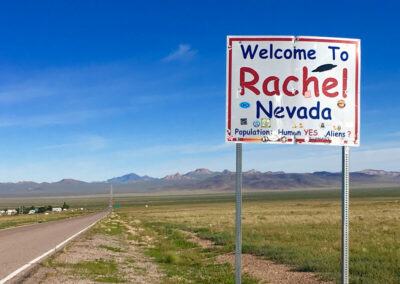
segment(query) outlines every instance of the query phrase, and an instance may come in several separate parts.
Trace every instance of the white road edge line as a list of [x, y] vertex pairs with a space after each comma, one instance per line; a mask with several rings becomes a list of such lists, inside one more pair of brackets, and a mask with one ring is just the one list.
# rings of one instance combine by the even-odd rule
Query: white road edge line
[[87, 227], [78, 232], [62, 242], [55, 247], [51, 249], [43, 254], [24, 265], [13, 272], [4, 278], [0, 280], [0, 284], [4, 284], [7, 281], [11, 279], [27, 268], [33, 264], [37, 263], [39, 261], [43, 258], [55, 251], [71, 240], [77, 236], [90, 228], [107, 215], [106, 213], [104, 216], [103, 216], [98, 220], [91, 224]]

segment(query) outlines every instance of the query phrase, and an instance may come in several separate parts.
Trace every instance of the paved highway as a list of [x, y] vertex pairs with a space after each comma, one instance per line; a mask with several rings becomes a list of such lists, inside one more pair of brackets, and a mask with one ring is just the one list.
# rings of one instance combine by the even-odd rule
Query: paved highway
[[78, 233], [99, 220], [106, 215], [109, 211], [103, 211], [79, 217], [44, 223], [30, 225], [6, 229], [0, 230], [0, 283], [4, 283], [9, 275], [36, 259], [66, 240]]

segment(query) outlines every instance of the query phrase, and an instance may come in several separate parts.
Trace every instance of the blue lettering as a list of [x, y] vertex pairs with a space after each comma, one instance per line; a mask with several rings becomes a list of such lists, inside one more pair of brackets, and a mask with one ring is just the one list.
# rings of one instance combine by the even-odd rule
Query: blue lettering
[[292, 110], [292, 112], [289, 107], [286, 107], [287, 113], [288, 111], [289, 118], [293, 118], [294, 115], [296, 110], [296, 107], [293, 107]]
[[282, 57], [282, 55], [278, 56], [277, 54], [278, 52], [282, 52], [282, 49], [277, 49], [275, 52], [275, 56], [277, 59], [281, 59]]
[[294, 59], [296, 59], [296, 55], [298, 55], [298, 59], [302, 60], [300, 59], [302, 59], [302, 54], [303, 56], [303, 58], [306, 59], [306, 51], [303, 49], [294, 49]]
[[286, 107], [278, 106], [274, 107], [272, 101], [269, 101], [266, 109], [259, 100], [256, 103], [256, 118], [259, 119], [261, 115], [271, 118], [274, 117], [278, 119], [285, 118], [286, 114], [291, 120], [296, 114], [298, 119], [320, 119], [321, 116], [325, 120], [332, 120], [331, 109], [329, 108], [325, 108], [321, 110], [321, 103], [317, 102], [316, 106], [314, 106], [309, 109], [304, 106], [298, 108], [295, 106], [291, 107], [287, 106]]
[[331, 114], [331, 109], [329, 108], [325, 108], [322, 110], [322, 114], [321, 114], [323, 119], [330, 120], [332, 119]]
[[277, 118], [282, 118], [285, 116], [283, 115], [278, 115], [283, 112], [284, 108], [282, 107], [278, 107], [276, 108], [275, 108], [274, 112], [274, 116]]
[[[286, 49], [284, 52], [284, 56], [286, 59], [290, 59], [292, 56], [292, 51], [290, 49]], [[286, 54], [289, 53], [288, 55]]]
[[266, 59], [269, 57], [265, 54], [267, 54], [267, 49], [261, 49], [259, 54], [260, 58], [265, 59]]
[[334, 46], [328, 46], [329, 49], [332, 49], [332, 55], [334, 61], [335, 59], [335, 51], [336, 49], [340, 49], [340, 47]]
[[259, 119], [260, 117], [260, 109], [268, 116], [266, 117], [272, 118], [272, 103], [273, 102], [269, 101], [269, 112], [266, 110], [260, 102], [261, 101], [257, 101], [256, 106], [256, 118]]
[[348, 57], [348, 53], [346, 51], [342, 51], [344, 52], [341, 52], [340, 56], [342, 61], [347, 61]]
[[273, 44], [270, 44], [270, 49], [271, 59], [273, 59]]
[[313, 60], [316, 59], [315, 55], [316, 51], [313, 49], [312, 49], [308, 51], [307, 54], [308, 58]]
[[297, 115], [299, 119], [305, 119], [309, 118], [307, 116], [307, 111], [306, 107], [300, 107], [297, 112]]
[[[319, 119], [320, 117], [319, 118], [320, 107], [320, 103], [318, 100], [316, 107], [311, 107], [309, 113], [310, 118], [315, 119]], [[313, 115], [313, 110], [316, 113], [314, 114]]]
[[258, 44], [256, 44], [255, 47], [254, 51], [252, 53], [251, 45], [248, 45], [245, 52], [243, 45], [241, 45], [241, 48], [244, 60], [245, 59], [247, 59], [247, 55], [250, 54], [250, 58], [253, 59], [256, 53], [258, 48]]
[[[316, 59], [316, 49], [305, 50], [307, 49], [295, 49], [297, 48], [289, 49], [283, 49], [279, 48], [275, 49], [273, 44], [270, 44], [269, 47], [259, 49], [259, 44], [252, 45], [250, 44], [245, 47], [242, 43], [240, 46], [243, 58], [246, 59], [249, 57], [249, 59], [254, 59], [258, 55], [262, 59], [283, 59], [281, 58], [290, 59], [306, 60], [308, 59], [312, 60]], [[335, 51], [340, 47], [330, 46], [329, 47], [332, 51], [333, 60], [337, 59]], [[343, 61], [347, 61], [348, 55], [346, 52], [342, 52], [340, 55]]]

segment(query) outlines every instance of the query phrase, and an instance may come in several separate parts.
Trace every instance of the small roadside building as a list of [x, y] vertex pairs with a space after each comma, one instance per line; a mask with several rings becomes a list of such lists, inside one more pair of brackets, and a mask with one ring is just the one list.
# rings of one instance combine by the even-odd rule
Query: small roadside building
[[6, 213], [8, 214], [6, 215], [13, 215], [17, 214], [17, 210], [13, 209], [8, 209]]

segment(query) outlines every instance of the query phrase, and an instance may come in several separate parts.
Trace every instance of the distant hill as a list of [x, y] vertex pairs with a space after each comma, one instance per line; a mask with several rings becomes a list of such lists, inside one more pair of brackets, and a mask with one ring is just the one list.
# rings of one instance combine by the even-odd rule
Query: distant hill
[[170, 174], [162, 178], [162, 180], [171, 181], [172, 181], [189, 180], [193, 178], [189, 176], [185, 176], [179, 173], [174, 173], [176, 174]]
[[140, 176], [134, 173], [130, 173], [119, 177], [115, 177], [107, 180], [108, 183], [121, 183], [134, 181], [143, 180], [154, 180], [155, 178], [150, 177], [146, 175], [144, 176]]
[[54, 183], [58, 184], [85, 184], [86, 182], [73, 179], [63, 179], [57, 182]]
[[400, 172], [388, 171], [381, 170], [377, 170], [367, 169], [368, 170], [363, 170], [359, 172], [371, 175], [391, 176], [400, 176]]
[[[322, 172], [306, 173], [297, 173], [271, 172], [262, 172], [252, 170], [243, 173], [243, 188], [249, 190], [268, 190], [290, 189], [311, 188], [340, 187], [341, 183], [341, 173]], [[177, 184], [167, 185], [163, 188], [179, 190], [194, 190], [198, 189], [217, 190], [232, 190], [235, 186], [235, 172], [224, 171], [223, 173], [219, 173], [200, 180], [186, 180]], [[362, 172], [354, 172], [350, 174], [350, 179], [351, 185], [386, 184], [400, 185], [400, 173], [389, 172], [392, 174], [383, 174], [381, 171], [375, 175], [371, 172], [367, 173]]]
[[208, 169], [200, 168], [182, 175], [181, 173], [171, 174], [166, 176], [161, 180], [174, 180], [178, 181], [185, 180], [199, 180], [207, 178], [221, 174], [220, 172], [214, 172]]
[[184, 176], [190, 177], [194, 179], [203, 179], [207, 178], [221, 174], [220, 172], [214, 172], [208, 169], [202, 168], [201, 168], [193, 171], [191, 171], [185, 174]]
[[[220, 172], [202, 168], [194, 170], [183, 174], [177, 173], [166, 176], [162, 178], [155, 178], [147, 176], [140, 176], [134, 173], [112, 178], [104, 182], [87, 182], [71, 179], [63, 179], [57, 182], [49, 183], [46, 182], [40, 183], [29, 181], [23, 181], [15, 183], [0, 183], [0, 197], [27, 196], [78, 195], [89, 194], [108, 193], [112, 183], [115, 193], [141, 193], [171, 191], [191, 191], [204, 190], [221, 192], [235, 189], [235, 173], [228, 170]], [[243, 173], [243, 189], [252, 191], [315, 188], [341, 187], [341, 173], [334, 173], [325, 171], [309, 173], [286, 173], [282, 171], [274, 172], [262, 172], [255, 170], [250, 170]], [[374, 185], [387, 185], [400, 186], [400, 172], [367, 169], [362, 171], [350, 173], [350, 178], [351, 186]]]

